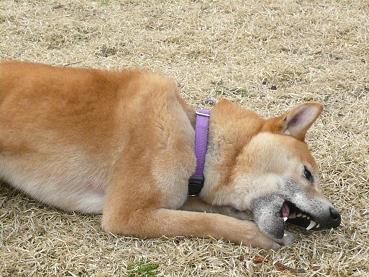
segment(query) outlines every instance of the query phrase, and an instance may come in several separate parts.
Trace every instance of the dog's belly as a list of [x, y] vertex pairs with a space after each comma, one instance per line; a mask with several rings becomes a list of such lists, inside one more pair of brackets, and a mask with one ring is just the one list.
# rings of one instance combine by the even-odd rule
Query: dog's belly
[[88, 166], [82, 161], [59, 159], [58, 161], [49, 159], [46, 161], [35, 160], [32, 164], [23, 159], [14, 159], [7, 157], [0, 157], [0, 174], [4, 180], [14, 187], [26, 193], [35, 199], [55, 207], [68, 211], [77, 211], [85, 213], [102, 213], [105, 195], [105, 189], [107, 184], [107, 180], [103, 171], [92, 166]]

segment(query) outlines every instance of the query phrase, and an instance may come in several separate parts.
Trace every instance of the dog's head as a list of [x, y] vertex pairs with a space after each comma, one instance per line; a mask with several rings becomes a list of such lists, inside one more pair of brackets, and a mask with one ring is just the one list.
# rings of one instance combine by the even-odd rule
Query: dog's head
[[261, 230], [278, 239], [284, 236], [284, 221], [307, 228], [309, 230], [337, 227], [340, 223], [340, 215], [327, 200], [323, 197], [319, 182], [318, 171], [316, 164], [308, 149], [306, 144], [291, 137], [267, 133], [261, 133], [252, 140], [246, 151], [253, 155], [259, 155], [252, 164], [253, 170], [257, 172], [254, 176], [250, 177], [250, 183], [260, 188], [254, 188], [262, 193], [255, 191], [255, 195], [251, 198], [250, 207], [253, 212], [255, 220]]
[[339, 214], [324, 197], [320, 188], [318, 168], [304, 140], [306, 132], [322, 112], [322, 106], [317, 103], [308, 103], [299, 106], [284, 115], [258, 123], [256, 119], [254, 124], [259, 124], [259, 129], [240, 149], [236, 156], [228, 177], [229, 182], [220, 183], [215, 193], [215, 202], [230, 205], [239, 210], [249, 209], [253, 212], [255, 221], [263, 232], [272, 237], [278, 239], [282, 238], [284, 233], [284, 226], [286, 221], [309, 229], [320, 229], [340, 226], [341, 219]]

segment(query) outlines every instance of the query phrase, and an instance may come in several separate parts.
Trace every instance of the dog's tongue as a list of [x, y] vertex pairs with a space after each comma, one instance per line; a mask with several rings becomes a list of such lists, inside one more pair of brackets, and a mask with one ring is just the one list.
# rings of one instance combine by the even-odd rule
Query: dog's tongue
[[286, 201], [283, 204], [281, 211], [282, 216], [285, 222], [287, 220], [290, 213], [290, 210], [288, 205]]

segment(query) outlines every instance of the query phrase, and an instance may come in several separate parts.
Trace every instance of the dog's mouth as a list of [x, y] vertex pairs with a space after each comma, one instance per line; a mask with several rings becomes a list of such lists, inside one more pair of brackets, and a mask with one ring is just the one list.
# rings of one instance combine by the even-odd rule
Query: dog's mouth
[[286, 200], [285, 200], [281, 208], [280, 214], [284, 221], [288, 223], [302, 227], [306, 229], [307, 230], [318, 230], [322, 229], [321, 226], [313, 216], [307, 212], [300, 209], [294, 204], [293, 203]]
[[330, 204], [318, 199], [305, 199], [297, 197], [297, 200], [303, 202], [301, 205], [286, 199], [277, 194], [272, 194], [267, 196], [258, 198], [253, 201], [251, 207], [255, 221], [261, 231], [273, 238], [280, 239], [284, 237], [285, 231], [286, 223], [295, 225], [306, 229], [307, 230], [320, 230], [339, 227], [341, 220], [341, 216]]

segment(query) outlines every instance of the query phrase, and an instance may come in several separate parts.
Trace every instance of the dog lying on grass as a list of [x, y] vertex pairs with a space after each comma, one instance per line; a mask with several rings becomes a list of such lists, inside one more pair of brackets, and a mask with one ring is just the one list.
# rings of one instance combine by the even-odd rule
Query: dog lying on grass
[[[237, 104], [224, 100], [216, 104], [208, 117], [208, 133], [206, 140], [203, 176], [196, 197], [188, 197], [188, 181], [196, 169], [195, 142], [196, 112], [180, 97], [176, 83], [162, 75], [142, 70], [107, 71], [71, 68], [61, 68], [38, 64], [15, 62], [1, 62], [0, 68], [0, 174], [4, 180], [38, 200], [67, 211], [77, 211], [85, 213], [102, 213], [102, 229], [113, 233], [148, 238], [166, 236], [180, 236], [211, 237], [258, 247], [275, 249], [292, 242], [292, 236], [284, 230], [285, 221], [312, 229], [337, 227], [340, 223], [340, 215], [322, 195], [319, 185], [317, 166], [304, 140], [306, 132], [321, 113], [323, 107], [318, 103], [305, 103], [278, 117], [265, 120], [253, 112], [242, 108]], [[255, 222], [235, 218], [234, 210], [222, 208], [229, 207], [239, 211], [252, 210]], [[203, 213], [202, 210], [211, 210], [215, 213]]]

